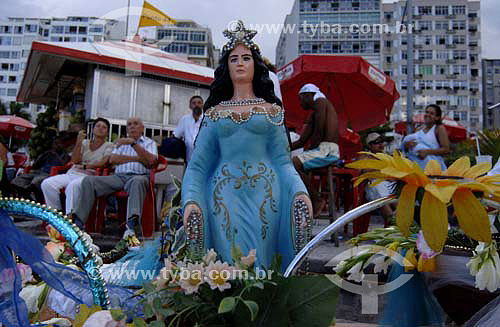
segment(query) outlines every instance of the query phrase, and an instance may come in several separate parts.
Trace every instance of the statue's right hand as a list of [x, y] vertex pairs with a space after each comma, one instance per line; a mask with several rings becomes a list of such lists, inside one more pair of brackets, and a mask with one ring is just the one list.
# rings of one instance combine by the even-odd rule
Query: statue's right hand
[[188, 220], [192, 212], [202, 213], [201, 212], [201, 210], [199, 206], [195, 204], [191, 203], [192, 204], [189, 204], [185, 207], [183, 221], [185, 228], [187, 227]]

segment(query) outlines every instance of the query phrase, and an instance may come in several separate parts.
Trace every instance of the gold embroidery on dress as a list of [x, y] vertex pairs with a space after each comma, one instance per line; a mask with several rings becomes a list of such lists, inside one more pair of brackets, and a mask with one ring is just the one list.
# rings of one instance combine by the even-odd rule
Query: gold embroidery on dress
[[231, 236], [230, 221], [231, 223], [230, 215], [227, 207], [224, 203], [224, 198], [222, 195], [222, 189], [232, 181], [234, 181], [234, 189], [239, 190], [244, 185], [242, 184], [248, 185], [252, 188], [256, 188], [259, 181], [263, 180], [265, 184], [264, 187], [264, 198], [259, 207], [259, 217], [262, 223], [261, 232], [262, 239], [266, 239], [269, 221], [266, 218], [266, 205], [268, 205], [270, 210], [277, 213], [276, 200], [273, 199], [272, 184], [275, 179], [275, 174], [272, 169], [268, 169], [266, 165], [261, 162], [258, 165], [256, 174], [251, 175], [250, 171], [254, 168], [245, 161], [244, 160], [242, 166], [237, 167], [242, 173], [242, 177], [236, 177], [230, 173], [226, 163], [221, 169], [221, 176], [217, 176], [215, 180], [215, 186], [213, 194], [215, 213], [218, 216], [223, 210], [224, 222], [221, 226], [225, 231], [227, 239], [230, 240]]
[[251, 117], [255, 114], [261, 114], [265, 115], [268, 121], [274, 125], [278, 126], [283, 124], [284, 120], [284, 110], [279, 106], [275, 104], [268, 108], [261, 106], [253, 106], [250, 110], [242, 112], [238, 112], [233, 110], [226, 109], [218, 110], [214, 107], [209, 108], [206, 112], [205, 115], [210, 118], [214, 122], [220, 119], [229, 118], [235, 123], [240, 124], [249, 121]]

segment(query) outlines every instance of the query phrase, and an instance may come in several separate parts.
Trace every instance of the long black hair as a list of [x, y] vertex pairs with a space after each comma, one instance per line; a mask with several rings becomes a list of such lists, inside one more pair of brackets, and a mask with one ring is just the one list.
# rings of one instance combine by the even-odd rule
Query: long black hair
[[434, 108], [435, 112], [436, 112], [436, 116], [439, 118], [435, 120], [435, 124], [437, 125], [441, 125], [442, 123], [442, 110], [440, 106], [436, 104], [431, 104], [426, 107], [427, 108]]
[[[230, 77], [228, 61], [229, 55], [231, 51], [226, 51], [222, 56], [219, 62], [219, 65], [215, 71], [214, 76], [215, 77], [210, 87], [210, 94], [204, 105], [204, 111], [219, 104], [222, 101], [230, 100], [233, 96], [234, 90], [232, 81]], [[269, 103], [282, 106], [281, 101], [276, 96], [274, 92], [274, 85], [272, 81], [269, 77], [269, 71], [261, 56], [257, 51], [250, 48], [254, 62], [254, 75], [252, 84], [254, 93], [256, 96], [262, 98]]]

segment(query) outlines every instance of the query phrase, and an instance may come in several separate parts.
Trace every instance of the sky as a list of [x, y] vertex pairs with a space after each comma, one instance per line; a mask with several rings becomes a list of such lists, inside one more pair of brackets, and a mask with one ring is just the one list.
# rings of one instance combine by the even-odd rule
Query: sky
[[[226, 42], [221, 32], [227, 28], [228, 24], [237, 19], [242, 19], [246, 25], [253, 24], [283, 24], [285, 17], [291, 10], [294, 0], [155, 0], [147, 0], [152, 4], [170, 16], [179, 19], [185, 18], [191, 19], [204, 26], [208, 26], [211, 30], [215, 45], [220, 48]], [[110, 17], [125, 20], [127, 0], [32, 0], [0, 0], [2, 11], [0, 18], [9, 17], [50, 17], [83, 16]], [[481, 0], [481, 12], [482, 54], [483, 58], [500, 58], [500, 18], [500, 0]], [[260, 46], [262, 54], [274, 62], [275, 56], [275, 50], [279, 37], [279, 33], [264, 31], [255, 37], [256, 43]], [[129, 27], [134, 30], [137, 26], [139, 16], [137, 13], [131, 15]], [[130, 5], [133, 9], [142, 7], [143, 0], [130, 0]], [[389, 0], [383, 2], [394, 2]], [[147, 29], [143, 32], [147, 33]]]

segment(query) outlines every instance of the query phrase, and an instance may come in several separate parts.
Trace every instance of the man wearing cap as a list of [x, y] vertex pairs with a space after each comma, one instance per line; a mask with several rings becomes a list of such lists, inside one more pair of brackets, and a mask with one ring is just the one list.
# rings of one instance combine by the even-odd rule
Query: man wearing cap
[[299, 92], [299, 97], [301, 105], [305, 110], [312, 110], [312, 114], [306, 119], [301, 136], [298, 140], [292, 143], [291, 151], [302, 147], [310, 140], [310, 149], [292, 158], [296, 169], [300, 174], [306, 186], [313, 201], [314, 209], [314, 216], [318, 216], [325, 202], [311, 187], [305, 177], [305, 171], [330, 165], [339, 159], [338, 132], [337, 115], [335, 109], [331, 103], [315, 84], [305, 84]]
[[[374, 186], [368, 185], [365, 189], [365, 194], [367, 201], [372, 201], [384, 197], [391, 195], [393, 187], [392, 183], [388, 181], [384, 181]], [[375, 153], [379, 153], [384, 152], [385, 145], [385, 141], [382, 135], [375, 132], [369, 133], [366, 139], [366, 143], [370, 152]], [[381, 211], [382, 215], [387, 222], [388, 218], [392, 217], [394, 213], [393, 207], [387, 205], [383, 207], [382, 206]], [[373, 157], [365, 154], [360, 157], [360, 159], [373, 159]], [[368, 170], [364, 170], [363, 173], [370, 171]]]

